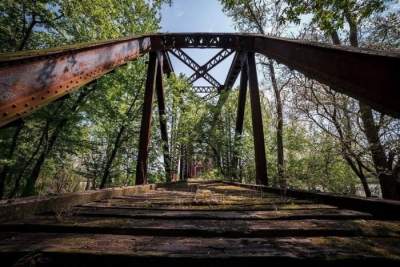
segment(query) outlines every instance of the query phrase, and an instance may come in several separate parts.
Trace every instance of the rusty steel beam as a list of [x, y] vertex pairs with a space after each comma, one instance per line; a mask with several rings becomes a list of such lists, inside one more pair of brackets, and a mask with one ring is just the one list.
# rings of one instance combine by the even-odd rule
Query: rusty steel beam
[[256, 183], [262, 185], [268, 185], [267, 166], [265, 150], [265, 146], [263, 126], [258, 83], [257, 72], [256, 67], [255, 56], [253, 52], [249, 52], [247, 59], [247, 68], [249, 84], [250, 101], [251, 107], [252, 120], [252, 124], [254, 140], [255, 159], [256, 171]]
[[149, 51], [151, 46], [150, 38], [146, 37], [132, 38], [74, 48], [67, 48], [60, 50], [51, 50], [45, 53], [41, 52], [22, 53], [14, 55], [0, 57], [0, 127], [12, 121], [22, 117], [33, 111], [70, 93], [82, 86], [96, 79], [117, 67], [124, 64], [129, 61], [137, 58], [145, 52]]
[[163, 67], [166, 62], [165, 54], [159, 53], [158, 61], [159, 61], [157, 68], [156, 85], [156, 92], [158, 105], [159, 119], [161, 136], [163, 153], [164, 161], [164, 165], [166, 176], [166, 182], [172, 182], [171, 159], [169, 149], [167, 125], [166, 109], [165, 104], [164, 88], [163, 79]]
[[167, 51], [162, 51], [161, 53], [163, 60], [163, 73], [167, 74], [167, 76], [174, 72], [174, 69], [168, 53]]
[[235, 51], [231, 49], [222, 49], [208, 61], [200, 67], [200, 69], [193, 74], [188, 78], [189, 83], [193, 84], [195, 81], [204, 76], [205, 73], [207, 73], [228, 57]]
[[236, 52], [227, 75], [223, 88], [226, 90], [230, 90], [233, 86], [237, 79], [242, 68], [242, 66], [246, 59], [246, 53], [242, 52]]
[[382, 112], [400, 118], [400, 54], [391, 52], [378, 51], [347, 47], [343, 47], [309, 42], [278, 38], [270, 38], [263, 36], [256, 36], [254, 39], [254, 51], [267, 56], [322, 83], [328, 85], [335, 90], [365, 102], [375, 109]]
[[232, 166], [234, 170], [234, 174], [235, 178], [239, 178], [239, 146], [242, 136], [243, 131], [243, 127], [245, 108], [246, 99], [248, 83], [247, 68], [247, 64], [243, 64], [241, 69], [241, 73], [240, 86], [238, 100], [237, 108], [236, 123], [234, 139], [234, 150], [232, 162]]
[[135, 185], [147, 184], [147, 173], [148, 151], [148, 147], [150, 140], [150, 131], [152, 115], [152, 110], [153, 98], [156, 81], [157, 70], [158, 60], [157, 55], [154, 51], [149, 54], [149, 59], [147, 75], [145, 87], [144, 102], [143, 107], [141, 124], [139, 140], [139, 148], [137, 161], [136, 174], [136, 180]]

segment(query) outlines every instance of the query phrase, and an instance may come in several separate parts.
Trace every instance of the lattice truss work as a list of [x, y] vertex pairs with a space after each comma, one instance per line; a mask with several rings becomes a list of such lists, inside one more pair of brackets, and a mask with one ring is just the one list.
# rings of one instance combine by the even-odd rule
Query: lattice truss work
[[[188, 82], [192, 85], [193, 90], [197, 93], [207, 94], [216, 93], [228, 88], [227, 86], [233, 86], [229, 84], [222, 84], [209, 73], [211, 70], [235, 52], [233, 49], [222, 49], [203, 65], [199, 64], [185, 52], [181, 49], [177, 48], [173, 48], [168, 50], [168, 51], [192, 70], [195, 72], [188, 78]], [[195, 86], [194, 83], [201, 78], [207, 81], [211, 85], [207, 86]], [[195, 43], [201, 42], [201, 40], [197, 42]]]

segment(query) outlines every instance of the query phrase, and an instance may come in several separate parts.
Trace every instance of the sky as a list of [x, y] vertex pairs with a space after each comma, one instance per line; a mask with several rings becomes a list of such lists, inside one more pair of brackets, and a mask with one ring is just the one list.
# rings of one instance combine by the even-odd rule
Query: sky
[[[162, 20], [161, 21], [161, 32], [235, 32], [234, 26], [230, 18], [223, 13], [222, 8], [218, 0], [173, 0], [172, 6], [164, 4], [161, 11]], [[205, 63], [220, 50], [217, 49], [184, 49], [195, 61], [201, 65]], [[222, 84], [224, 83], [233, 55], [232, 55], [209, 72]], [[171, 60], [176, 73], [183, 73], [189, 77], [193, 72], [171, 54]], [[210, 85], [202, 79], [196, 82], [195, 85]]]
[[164, 5], [161, 12], [162, 16], [162, 20], [161, 24], [163, 33], [164, 32], [235, 32], [232, 21], [222, 12], [222, 7], [218, 0], [173, 0], [172, 6], [165, 4]]

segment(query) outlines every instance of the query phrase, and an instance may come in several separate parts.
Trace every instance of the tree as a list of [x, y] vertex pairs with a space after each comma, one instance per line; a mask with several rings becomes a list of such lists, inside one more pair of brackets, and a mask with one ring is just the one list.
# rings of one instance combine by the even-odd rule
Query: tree
[[[112, 92], [119, 91], [122, 96], [119, 105], [124, 107], [132, 101], [132, 96], [139, 90], [138, 86], [123, 87], [123, 84], [132, 85], [129, 81], [137, 78], [139, 74], [126, 75], [131, 69], [122, 67], [119, 71], [107, 75], [99, 80], [101, 86], [96, 86], [96, 90], [91, 91], [92, 86], [88, 86], [60, 101], [54, 103], [26, 118], [14, 128], [1, 129], [2, 143], [0, 178], [0, 196], [9, 188], [11, 196], [18, 195], [19, 188], [24, 188], [23, 195], [33, 194], [37, 181], [51, 181], [51, 176], [57, 173], [54, 163], [60, 166], [80, 165], [79, 156], [85, 153], [86, 146], [81, 145], [90, 143], [87, 127], [94, 127], [97, 122], [93, 120], [96, 108], [108, 107], [111, 99], [106, 96]], [[103, 1], [50, 0], [24, 1], [3, 1], [0, 5], [0, 11], [2, 15], [0, 19], [0, 50], [10, 52], [18, 49], [39, 49], [80, 42], [114, 38], [130, 35], [156, 31], [160, 20], [159, 13], [160, 6], [164, 1], [150, 1], [140, 0], [118, 1], [111, 0]], [[109, 136], [111, 143], [115, 144], [108, 156], [108, 167], [103, 169], [106, 181], [109, 175], [106, 170], [110, 168], [119, 151], [120, 144], [127, 140], [116, 140], [113, 136]], [[111, 121], [107, 125], [112, 129], [118, 128], [122, 132], [121, 139], [126, 139], [120, 120]], [[143, 61], [137, 63], [137, 71], [145, 68]], [[114, 110], [104, 110], [103, 114], [108, 113], [110, 118]], [[135, 102], [131, 110], [136, 110], [139, 103]], [[90, 92], [90, 96], [81, 97], [84, 92]], [[93, 100], [94, 96], [103, 102]], [[120, 79], [125, 75], [126, 80]], [[97, 106], [90, 109], [91, 105]], [[136, 137], [132, 135], [128, 139]]]
[[[346, 35], [349, 44], [354, 47], [358, 47], [360, 43], [360, 28], [371, 16], [384, 11], [386, 6], [384, 1], [378, 0], [361, 1], [349, 0], [334, 1], [332, 0], [308, 1], [288, 0], [286, 9], [282, 21], [288, 21], [300, 22], [300, 15], [307, 14], [312, 14], [311, 24], [315, 25], [331, 39], [333, 44], [340, 45], [344, 42], [342, 40]], [[359, 103], [359, 115], [362, 122], [361, 127], [367, 141], [369, 152], [375, 173], [379, 180], [381, 187], [383, 197], [390, 199], [400, 199], [399, 163], [397, 151], [384, 146], [381, 133], [382, 129], [380, 121], [384, 120], [383, 116], [375, 112], [366, 104], [361, 101]], [[368, 189], [366, 191], [367, 197], [369, 194]], [[342, 141], [342, 146], [347, 146]]]

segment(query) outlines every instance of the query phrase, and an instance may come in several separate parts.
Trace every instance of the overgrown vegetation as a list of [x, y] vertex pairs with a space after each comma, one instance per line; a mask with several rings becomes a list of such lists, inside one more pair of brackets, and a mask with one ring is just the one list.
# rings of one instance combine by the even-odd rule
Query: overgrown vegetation
[[[258, 57], [262, 110], [269, 174], [273, 186], [290, 187], [355, 195], [378, 196], [382, 190], [384, 198], [400, 199], [400, 121], [376, 112], [364, 104], [320, 84], [265, 57]], [[134, 185], [137, 152], [146, 70], [146, 56], [115, 70], [63, 100], [52, 104], [0, 131], [0, 197], [4, 198], [90, 189], [112, 186]], [[322, 42], [379, 49], [397, 49], [400, 44], [400, 9], [394, 2], [374, 0], [357, 1], [353, 0], [283, 1], [261, 0], [221, 0], [225, 12], [234, 22], [237, 30]], [[248, 183], [254, 183], [255, 172], [250, 103], [246, 103], [243, 134], [239, 143], [235, 138], [235, 126], [238, 90], [205, 100], [191, 90], [184, 77], [171, 75], [165, 82], [167, 118], [172, 171], [175, 180], [185, 178], [184, 166], [200, 162], [206, 167], [201, 175], [208, 179], [216, 178], [233, 179]], [[0, 2], [0, 51], [7, 52], [44, 48], [153, 32], [159, 29], [161, 4], [166, 1], [129, 0], [125, 1], [99, 0], [12, 1]], [[158, 114], [154, 111], [149, 162], [149, 182], [165, 181]], [[238, 174], [236, 170], [234, 152], [239, 152]]]

